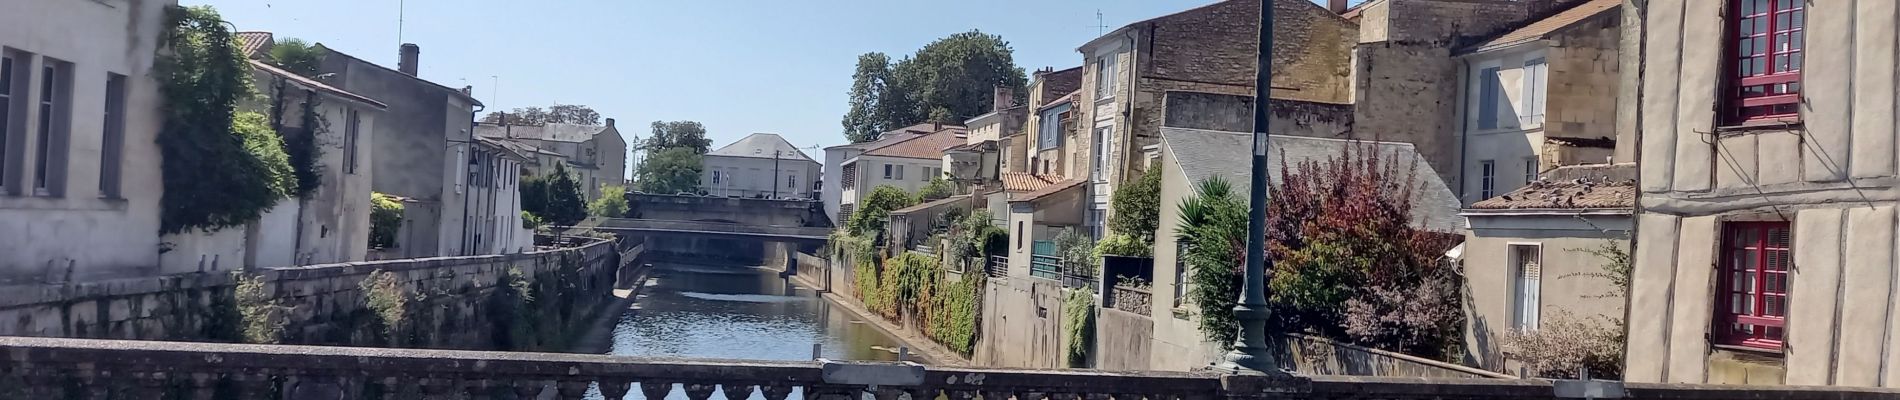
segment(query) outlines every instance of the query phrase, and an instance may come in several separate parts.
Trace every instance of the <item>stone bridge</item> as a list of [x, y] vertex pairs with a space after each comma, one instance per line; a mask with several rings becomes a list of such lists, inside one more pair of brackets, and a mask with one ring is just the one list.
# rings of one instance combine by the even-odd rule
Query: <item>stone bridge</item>
[[628, 193], [629, 209], [627, 217], [637, 219], [684, 221], [708, 221], [725, 222], [756, 226], [823, 227], [829, 225], [820, 201], [714, 197], [636, 193]]
[[777, 226], [764, 226], [725, 222], [686, 221], [621, 218], [605, 219], [591, 227], [594, 229], [637, 236], [651, 236], [660, 235], [680, 237], [722, 238], [729, 239], [734, 238], [755, 239], [763, 241], [822, 245], [827, 240], [830, 229], [821, 227]]
[[1494, 400], [1581, 398], [1700, 399], [1893, 399], [1900, 393], [1892, 389], [1772, 386], [1732, 386], [1451, 378], [1381, 378], [1338, 376], [1267, 376], [1156, 372], [1130, 373], [1083, 370], [1023, 370], [940, 367], [903, 363], [786, 362], [640, 358], [600, 355], [197, 343], [82, 339], [0, 337], [0, 398], [66, 399], [248, 399], [425, 398], [526, 399], [541, 398], [580, 399], [593, 389], [614, 400], [636, 390], [648, 399], [661, 399], [676, 391], [693, 400], [707, 400], [719, 389], [726, 399], [747, 399], [756, 393], [768, 400], [783, 400], [795, 393], [810, 399], [855, 400], [868, 393], [881, 400], [912, 398], [1052, 400], [1099, 399], [1449, 399]]

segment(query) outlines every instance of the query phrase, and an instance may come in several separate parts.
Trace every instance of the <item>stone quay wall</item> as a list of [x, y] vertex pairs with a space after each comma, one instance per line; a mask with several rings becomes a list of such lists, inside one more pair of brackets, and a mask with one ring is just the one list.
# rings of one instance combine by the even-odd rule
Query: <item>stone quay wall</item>
[[562, 350], [574, 333], [568, 328], [584, 326], [598, 304], [609, 300], [623, 256], [613, 241], [589, 239], [566, 248], [515, 254], [371, 261], [224, 272], [203, 272], [106, 281], [0, 287], [0, 335], [50, 337], [440, 348], [491, 350]]

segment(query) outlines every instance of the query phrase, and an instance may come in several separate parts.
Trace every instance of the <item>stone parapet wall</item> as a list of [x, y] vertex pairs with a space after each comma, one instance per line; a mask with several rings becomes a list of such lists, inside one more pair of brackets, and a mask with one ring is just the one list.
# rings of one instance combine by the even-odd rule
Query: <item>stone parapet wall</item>
[[[393, 346], [481, 349], [555, 348], [562, 344], [556, 329], [580, 322], [578, 317], [611, 291], [622, 257], [611, 241], [597, 241], [577, 247], [516, 254], [372, 261], [226, 272], [189, 273], [145, 278], [49, 285], [25, 285], [0, 288], [0, 335], [124, 339]], [[363, 283], [373, 275], [387, 276], [389, 290], [366, 294]], [[372, 298], [401, 301], [385, 301], [381, 308], [371, 306]], [[384, 321], [398, 315], [393, 329]]]
[[[903, 363], [665, 359], [573, 354], [292, 346], [0, 337], [0, 398], [147, 398], [170, 399], [274, 398], [504, 398], [582, 399], [594, 387], [606, 398], [620, 398], [637, 389], [645, 398], [666, 398], [680, 390], [685, 398], [706, 399], [719, 389], [735, 400], [759, 393], [767, 400], [783, 400], [796, 389], [809, 399], [854, 399], [868, 392], [879, 398], [918, 398], [1053, 399], [1098, 398], [1137, 399], [1451, 399], [1486, 400], [1584, 398], [1575, 381], [1436, 378], [1378, 378], [1317, 375], [1276, 376], [1154, 372], [1044, 371], [925, 366]], [[1900, 397], [1900, 391], [1892, 389], [1784, 386], [1780, 387], [1609, 383], [1610, 390], [1589, 395], [1593, 398], [1691, 399], [1871, 399]]]

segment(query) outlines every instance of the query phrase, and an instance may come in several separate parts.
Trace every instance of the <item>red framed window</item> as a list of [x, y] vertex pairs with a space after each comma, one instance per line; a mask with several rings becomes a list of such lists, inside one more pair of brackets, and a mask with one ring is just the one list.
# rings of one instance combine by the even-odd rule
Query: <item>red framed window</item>
[[1720, 266], [1721, 270], [1714, 328], [1716, 343], [1779, 350], [1782, 346], [1784, 323], [1788, 305], [1788, 274], [1791, 261], [1790, 229], [1788, 222], [1732, 222], [1725, 224]]
[[1804, 0], [1731, 0], [1730, 38], [1728, 42], [1730, 71], [1735, 72], [1728, 86], [1724, 110], [1726, 123], [1737, 124], [1760, 121], [1798, 119], [1805, 19]]

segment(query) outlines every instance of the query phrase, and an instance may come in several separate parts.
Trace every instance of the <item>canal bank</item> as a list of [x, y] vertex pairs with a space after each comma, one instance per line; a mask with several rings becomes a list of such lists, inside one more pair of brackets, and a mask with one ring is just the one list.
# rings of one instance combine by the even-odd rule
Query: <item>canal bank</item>
[[827, 298], [809, 286], [796, 284], [770, 269], [748, 266], [691, 263], [678, 260], [654, 260], [631, 290], [625, 291], [621, 315], [603, 337], [591, 340], [589, 346], [609, 355], [777, 360], [812, 360], [815, 345], [820, 357], [838, 360], [896, 361], [900, 347], [912, 347], [909, 360], [927, 364], [956, 358], [917, 349], [916, 340], [895, 335], [877, 319], [850, 304]]

